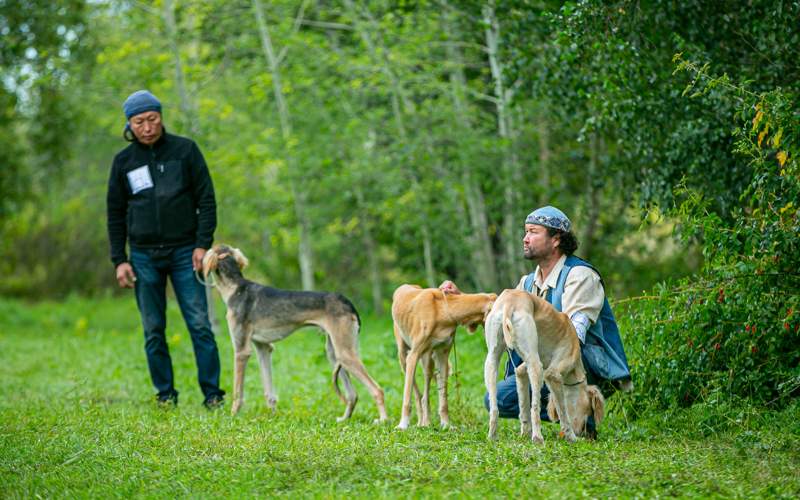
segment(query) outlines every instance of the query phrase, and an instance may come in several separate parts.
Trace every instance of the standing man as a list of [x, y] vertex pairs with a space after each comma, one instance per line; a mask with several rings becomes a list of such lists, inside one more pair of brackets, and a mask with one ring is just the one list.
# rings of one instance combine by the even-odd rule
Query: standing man
[[[156, 400], [162, 405], [177, 406], [178, 392], [174, 386], [173, 370], [165, 335], [166, 323], [166, 282], [169, 277], [192, 341], [198, 370], [198, 381], [204, 396], [204, 406], [212, 410], [222, 406], [224, 393], [219, 387], [220, 369], [219, 354], [208, 318], [205, 289], [195, 278], [194, 271], [200, 269], [207, 249], [211, 246], [216, 225], [216, 206], [213, 185], [202, 153], [192, 140], [167, 133], [162, 123], [161, 102], [147, 90], [140, 90], [130, 95], [122, 105], [127, 121], [123, 136], [132, 143], [117, 154], [112, 164], [107, 193], [107, 221], [112, 261], [116, 270], [116, 278], [121, 288], [134, 288], [145, 336], [145, 348], [151, 379], [157, 391]], [[126, 241], [130, 247], [130, 259], [126, 254]]]
[[[572, 255], [579, 245], [572, 231], [572, 223], [561, 210], [547, 205], [534, 211], [526, 217], [523, 244], [523, 258], [536, 262], [537, 266], [533, 273], [522, 277], [516, 288], [537, 294], [569, 317], [576, 330], [580, 342], [583, 364], [587, 374], [587, 384], [614, 386], [624, 391], [633, 389], [630, 372], [617, 325], [605, 295], [603, 282], [597, 270], [589, 263]], [[523, 360], [512, 350], [506, 366], [505, 379], [497, 385], [499, 416], [506, 418], [518, 418], [519, 410], [514, 370]], [[546, 413], [548, 391], [545, 385], [542, 389], [542, 420], [549, 420]], [[452, 282], [446, 281], [439, 287], [447, 293], [460, 293]], [[592, 419], [587, 424], [587, 433], [596, 433]], [[485, 398], [485, 404], [488, 410], [488, 393]]]

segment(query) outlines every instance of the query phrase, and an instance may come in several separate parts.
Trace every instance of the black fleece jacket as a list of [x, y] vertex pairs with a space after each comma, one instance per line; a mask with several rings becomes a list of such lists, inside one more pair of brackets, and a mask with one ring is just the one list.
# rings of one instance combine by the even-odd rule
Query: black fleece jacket
[[190, 139], [170, 134], [164, 130], [161, 138], [153, 146], [147, 146], [135, 141], [116, 155], [112, 163], [107, 192], [107, 221], [111, 252], [111, 259], [115, 267], [127, 261], [126, 240], [130, 241], [131, 247], [146, 249], [160, 249], [192, 244], [197, 248], [210, 248], [216, 226], [216, 205], [213, 185], [204, 158], [197, 145]]

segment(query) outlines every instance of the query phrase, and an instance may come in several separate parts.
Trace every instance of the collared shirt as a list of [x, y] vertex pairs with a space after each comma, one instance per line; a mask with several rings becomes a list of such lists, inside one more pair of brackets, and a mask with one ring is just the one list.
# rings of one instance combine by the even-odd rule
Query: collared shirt
[[[600, 277], [597, 273], [587, 266], [575, 266], [570, 271], [565, 281], [562, 299], [562, 311], [571, 319], [583, 342], [586, 329], [591, 325], [586, 325], [582, 328], [577, 328], [583, 316], [593, 324], [597, 319], [603, 306], [605, 297], [604, 291]], [[562, 255], [550, 272], [547, 277], [543, 277], [539, 265], [535, 271], [533, 292], [545, 299], [549, 290], [556, 288], [558, 278], [565, 264], [566, 256]], [[516, 288], [524, 291], [525, 276], [523, 276]]]

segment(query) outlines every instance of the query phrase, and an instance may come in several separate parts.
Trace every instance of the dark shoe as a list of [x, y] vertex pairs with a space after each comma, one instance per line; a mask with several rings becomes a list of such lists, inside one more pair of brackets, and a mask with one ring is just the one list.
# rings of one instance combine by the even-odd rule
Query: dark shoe
[[586, 422], [585, 429], [585, 435], [588, 440], [597, 440], [598, 433], [597, 432], [595, 422], [593, 416], [589, 416]]
[[223, 396], [219, 395], [214, 395], [206, 399], [203, 404], [208, 410], [218, 410], [224, 408], [224, 400]]
[[156, 395], [156, 402], [159, 407], [163, 409], [172, 409], [176, 407], [178, 403], [178, 398], [177, 394], [173, 394], [167, 395]]

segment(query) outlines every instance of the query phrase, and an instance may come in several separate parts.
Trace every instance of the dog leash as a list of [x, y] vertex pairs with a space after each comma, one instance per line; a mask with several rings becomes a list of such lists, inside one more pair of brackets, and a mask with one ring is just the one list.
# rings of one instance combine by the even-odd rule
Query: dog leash
[[211, 278], [210, 283], [206, 281], [203, 280], [200, 276], [200, 270], [195, 270], [194, 273], [196, 279], [199, 283], [205, 287], [209, 288], [213, 288], [217, 286], [216, 281], [212, 274], [210, 274]]
[[455, 322], [457, 327], [459, 325], [458, 321], [454, 318], [450, 312], [447, 297], [447, 293], [443, 292], [442, 290], [445, 309], [445, 311], [450, 321]]

